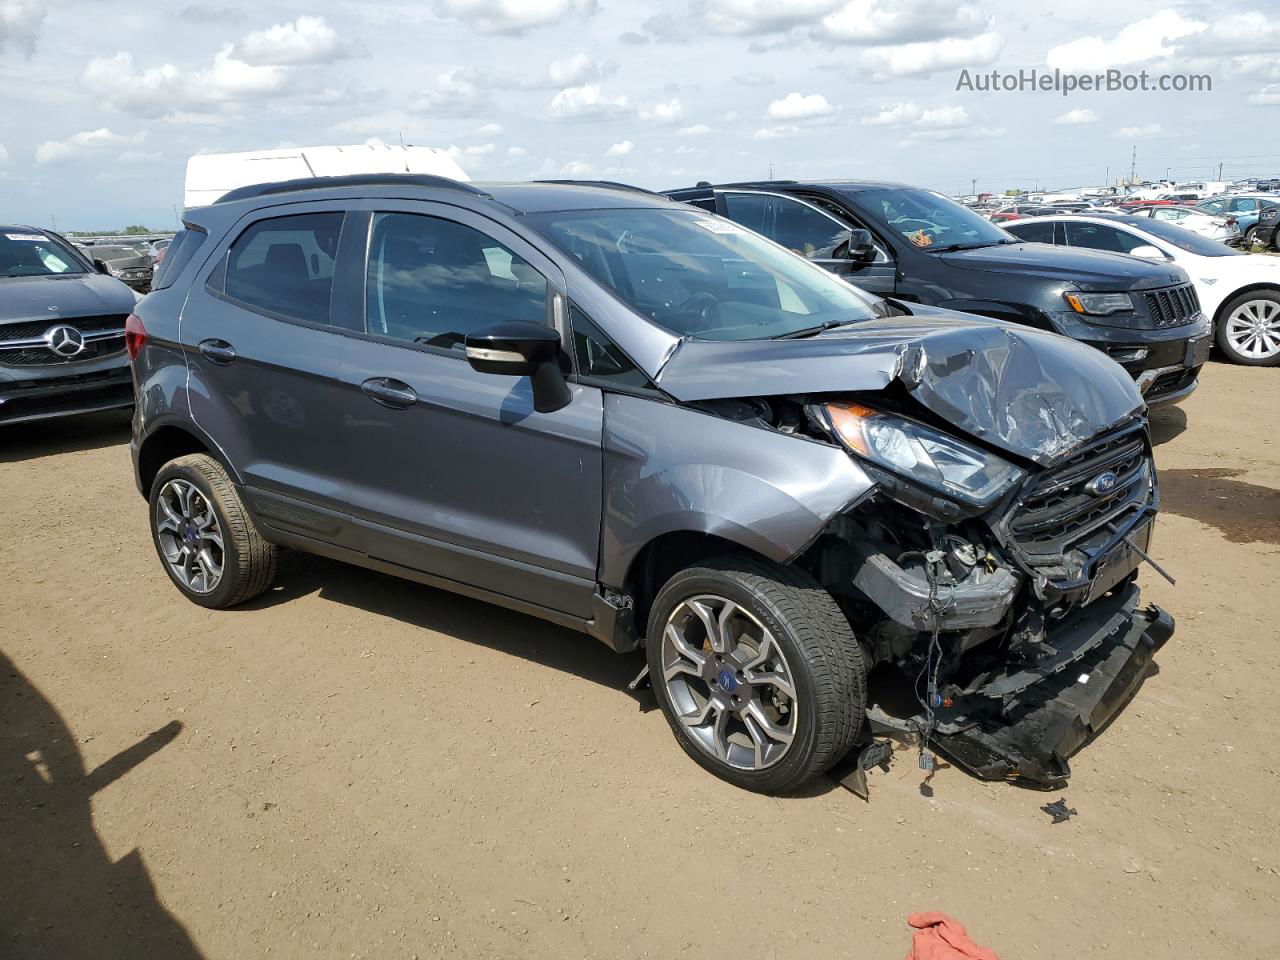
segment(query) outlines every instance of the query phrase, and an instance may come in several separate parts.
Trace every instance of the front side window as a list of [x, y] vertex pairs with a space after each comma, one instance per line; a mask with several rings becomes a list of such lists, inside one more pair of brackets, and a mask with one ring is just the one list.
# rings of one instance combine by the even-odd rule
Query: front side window
[[15, 229], [0, 232], [0, 277], [27, 277], [73, 273], [82, 274], [89, 272], [80, 259], [58, 241], [42, 232]]
[[1065, 225], [1065, 234], [1068, 245], [1110, 252], [1126, 253], [1138, 246], [1149, 245], [1146, 241], [1139, 237], [1106, 225], [1086, 223], [1068, 222]]
[[336, 252], [344, 214], [340, 212], [319, 212], [260, 220], [248, 227], [233, 243], [228, 254], [224, 288], [226, 295], [249, 306], [291, 319], [326, 325], [330, 323], [330, 308]]
[[1031, 221], [1031, 222], [1011, 224], [1007, 229], [1019, 239], [1028, 242], [1036, 242], [1052, 244], [1054, 240], [1054, 221]]
[[788, 249], [809, 259], [834, 259], [840, 247], [847, 245], [851, 228], [806, 204], [789, 198], [758, 194], [728, 192], [724, 194], [727, 214], [733, 220], [772, 239]]
[[676, 335], [719, 340], [761, 339], [796, 332], [818, 325], [864, 320], [876, 316], [872, 300], [828, 272], [732, 222], [711, 217], [686, 207], [569, 211], [528, 215], [525, 222], [578, 262], [587, 273], [629, 307]]
[[547, 281], [537, 270], [498, 241], [464, 224], [425, 215], [381, 212], [374, 216], [370, 239], [366, 288], [368, 329], [370, 333], [439, 348], [460, 350], [466, 334], [497, 322], [515, 320], [547, 323]]

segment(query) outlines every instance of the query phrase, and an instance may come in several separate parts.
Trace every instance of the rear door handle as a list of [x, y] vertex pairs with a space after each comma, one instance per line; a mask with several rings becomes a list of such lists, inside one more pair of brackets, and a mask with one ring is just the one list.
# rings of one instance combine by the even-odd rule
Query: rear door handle
[[212, 362], [225, 365], [233, 362], [237, 356], [235, 349], [231, 344], [219, 339], [206, 339], [198, 344], [200, 352]]
[[393, 378], [380, 377], [366, 380], [360, 385], [363, 392], [375, 402], [383, 406], [394, 409], [405, 409], [415, 404], [419, 398], [416, 393], [409, 385]]

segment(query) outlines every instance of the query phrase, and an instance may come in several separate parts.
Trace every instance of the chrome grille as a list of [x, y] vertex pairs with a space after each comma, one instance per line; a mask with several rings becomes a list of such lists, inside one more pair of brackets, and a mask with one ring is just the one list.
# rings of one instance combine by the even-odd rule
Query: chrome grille
[[1200, 305], [1193, 286], [1187, 284], [1181, 286], [1145, 293], [1144, 299], [1155, 328], [1159, 329], [1184, 325], [1193, 322], [1200, 312]]
[[[0, 325], [0, 366], [37, 366], [66, 364], [111, 356], [124, 351], [124, 335], [125, 315], [101, 315], [85, 317], [43, 319]], [[44, 334], [52, 327], [62, 325], [74, 327], [85, 336], [84, 350], [70, 357], [60, 355], [49, 349], [43, 341]]]
[[[1128, 513], [1145, 505], [1152, 491], [1152, 469], [1144, 433], [1140, 428], [1132, 428], [1101, 438], [1033, 478], [1021, 494], [1008, 526], [1009, 534], [1031, 565], [1058, 564], [1063, 555], [1099, 531], [1112, 527]], [[1089, 492], [1090, 482], [1107, 472], [1116, 476], [1115, 486], [1103, 492]]]

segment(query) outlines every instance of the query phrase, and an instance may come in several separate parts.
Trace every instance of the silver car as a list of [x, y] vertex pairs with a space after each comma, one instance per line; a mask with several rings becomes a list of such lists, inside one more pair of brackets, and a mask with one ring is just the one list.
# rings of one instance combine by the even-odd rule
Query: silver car
[[[1101, 352], [1050, 333], [867, 295], [793, 253], [725, 219], [632, 187], [565, 183], [467, 185], [435, 177], [378, 175], [298, 181], [237, 189], [209, 207], [192, 210], [128, 329], [137, 394], [132, 453], [160, 564], [177, 589], [193, 602], [218, 609], [245, 602], [271, 585], [280, 548], [307, 550], [542, 617], [624, 652], [644, 650], [646, 679], [684, 752], [715, 775], [755, 791], [791, 791], [839, 763], [855, 777], [883, 734], [915, 739], [927, 766], [937, 750], [982, 777], [1059, 784], [1069, 773], [1067, 760], [1131, 698], [1174, 623], [1163, 610], [1142, 604], [1135, 580], [1157, 513], [1156, 479], [1141, 397], [1127, 372]], [[482, 684], [455, 665], [441, 679], [451, 683]]]

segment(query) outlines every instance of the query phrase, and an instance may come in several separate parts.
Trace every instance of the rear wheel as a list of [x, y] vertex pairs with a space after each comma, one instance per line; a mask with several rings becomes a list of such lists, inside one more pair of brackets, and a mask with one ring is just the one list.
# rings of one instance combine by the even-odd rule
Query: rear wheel
[[1260, 243], [1257, 227], [1255, 226], [1249, 228], [1245, 233], [1242, 239], [1241, 244], [1242, 248], [1247, 251], [1252, 249], [1256, 245]]
[[1239, 364], [1261, 366], [1272, 366], [1280, 364], [1280, 293], [1264, 290], [1248, 292], [1233, 299], [1224, 307], [1217, 329], [1217, 344], [1231, 360]]
[[849, 750], [861, 726], [865, 708], [865, 668], [860, 648], [846, 618], [829, 593], [804, 573], [744, 557], [724, 556], [675, 574], [661, 590], [651, 611], [647, 655], [656, 698], [682, 748], [705, 769], [738, 786], [766, 793], [793, 790], [827, 769]]
[[228, 608], [258, 595], [270, 586], [276, 571], [277, 547], [262, 538], [224, 469], [206, 454], [193, 454], [170, 461], [161, 468], [152, 484], [150, 499], [151, 528], [157, 552], [170, 579], [187, 598], [200, 605], [212, 608]]

